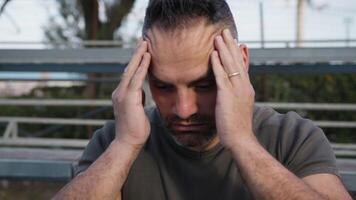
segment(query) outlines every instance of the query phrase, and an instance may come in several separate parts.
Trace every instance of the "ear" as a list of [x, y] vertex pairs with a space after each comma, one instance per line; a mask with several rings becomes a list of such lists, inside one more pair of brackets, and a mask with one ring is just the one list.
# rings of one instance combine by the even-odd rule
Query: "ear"
[[244, 66], [247, 72], [248, 72], [249, 68], [249, 51], [246, 45], [242, 44], [239, 45], [240, 51], [241, 53], [243, 58]]

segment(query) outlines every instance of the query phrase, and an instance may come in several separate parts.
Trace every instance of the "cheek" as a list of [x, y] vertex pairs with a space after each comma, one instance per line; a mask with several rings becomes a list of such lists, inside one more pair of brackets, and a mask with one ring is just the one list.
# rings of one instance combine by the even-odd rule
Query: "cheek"
[[215, 112], [216, 98], [217, 94], [216, 90], [214, 91], [203, 93], [201, 93], [198, 95], [199, 109], [201, 113], [212, 114], [216, 113]]
[[165, 93], [163, 93], [153, 88], [151, 88], [152, 97], [155, 102], [157, 106], [160, 110], [161, 114], [167, 114], [170, 112], [172, 105], [173, 107], [173, 102], [174, 98], [170, 96], [173, 96]]

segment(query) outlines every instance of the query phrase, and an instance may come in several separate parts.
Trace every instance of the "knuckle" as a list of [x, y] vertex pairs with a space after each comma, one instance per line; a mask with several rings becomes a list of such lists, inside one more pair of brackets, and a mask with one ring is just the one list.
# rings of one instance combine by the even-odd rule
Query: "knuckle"
[[253, 87], [251, 91], [253, 96], [255, 96], [255, 90], [253, 90]]
[[111, 98], [113, 100], [116, 98], [117, 94], [116, 89], [113, 93], [112, 91]]
[[253, 91], [250, 95], [250, 96], [253, 100], [255, 97], [255, 93]]
[[255, 96], [255, 92], [252, 87], [251, 87], [249, 91], [249, 96], [252, 98], [256, 97]]
[[112, 101], [116, 103], [118, 103], [122, 102], [124, 98], [122, 97], [125, 96], [121, 93], [117, 91], [114, 91], [112, 94]]

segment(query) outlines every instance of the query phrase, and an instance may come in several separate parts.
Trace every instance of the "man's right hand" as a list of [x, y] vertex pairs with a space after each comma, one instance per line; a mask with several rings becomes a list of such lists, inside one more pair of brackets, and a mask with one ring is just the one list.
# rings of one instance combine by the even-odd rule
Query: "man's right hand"
[[91, 164], [89, 168], [76, 177], [56, 194], [55, 199], [121, 199], [121, 190], [126, 180], [131, 167], [138, 155], [139, 151], [148, 138], [150, 130], [150, 124], [148, 118], [146, 117], [142, 103], [142, 88], [146, 74], [150, 63], [151, 57], [147, 50], [147, 42], [141, 40], [136, 50], [124, 73], [120, 83], [113, 93], [112, 96], [116, 127], [116, 137], [105, 151]]
[[112, 99], [115, 118], [116, 130], [116, 140], [120, 143], [131, 146], [135, 148], [141, 148], [146, 141], [150, 132], [150, 123], [144, 111], [144, 107], [142, 103], [143, 84], [150, 63], [151, 57], [147, 51], [148, 45], [146, 41], [141, 40], [139, 43], [137, 48], [128, 65], [125, 70], [120, 83], [112, 94]]

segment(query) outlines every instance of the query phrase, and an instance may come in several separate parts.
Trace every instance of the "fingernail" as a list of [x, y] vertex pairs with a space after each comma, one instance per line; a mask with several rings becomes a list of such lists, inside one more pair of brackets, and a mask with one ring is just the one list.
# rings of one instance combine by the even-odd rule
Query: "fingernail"
[[222, 36], [221, 35], [217, 35], [219, 36], [216, 36], [216, 40], [220, 40], [221, 41], [222, 40]]

